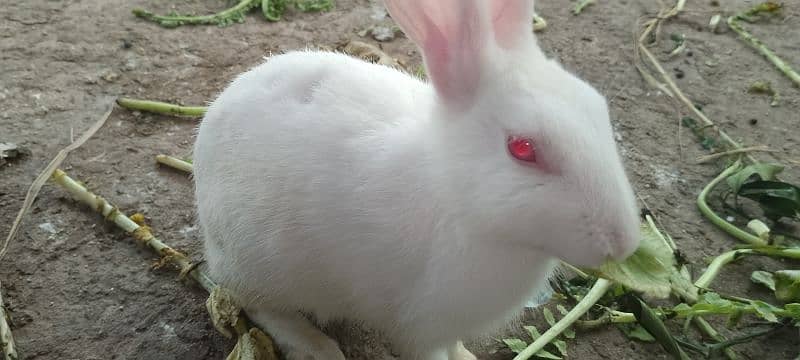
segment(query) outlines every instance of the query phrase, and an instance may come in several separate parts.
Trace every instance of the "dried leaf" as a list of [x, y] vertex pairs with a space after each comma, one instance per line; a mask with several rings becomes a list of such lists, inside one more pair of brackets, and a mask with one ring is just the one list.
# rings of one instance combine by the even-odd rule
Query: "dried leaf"
[[406, 70], [404, 66], [396, 59], [390, 56], [374, 45], [359, 41], [352, 40], [339, 47], [341, 51], [351, 55], [365, 60], [371, 62], [395, 68], [402, 70]]
[[234, 301], [230, 294], [226, 289], [219, 287], [215, 287], [211, 292], [206, 302], [206, 308], [210, 315], [213, 324], [216, 329], [227, 338], [232, 338], [233, 334], [230, 329], [234, 327], [238, 321], [238, 316], [241, 310]]
[[249, 332], [240, 336], [233, 350], [226, 358], [226, 360], [277, 360], [272, 342], [268, 336], [256, 328], [251, 328]]

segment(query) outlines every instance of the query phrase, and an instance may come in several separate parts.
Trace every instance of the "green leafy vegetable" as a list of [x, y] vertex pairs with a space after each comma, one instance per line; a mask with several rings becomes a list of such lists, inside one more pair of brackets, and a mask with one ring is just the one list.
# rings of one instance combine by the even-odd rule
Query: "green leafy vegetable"
[[609, 261], [595, 269], [584, 269], [587, 273], [619, 283], [630, 289], [642, 292], [649, 296], [660, 298], [667, 298], [671, 291], [677, 288], [688, 293], [696, 292], [696, 290], [679, 268], [675, 255], [672, 248], [665, 237], [651, 223], [642, 223], [641, 228], [641, 242], [635, 253], [622, 262], [615, 262]]
[[698, 139], [702, 147], [707, 150], [711, 150], [717, 148], [720, 142], [718, 138], [717, 134], [707, 134], [707, 130], [715, 131], [713, 127], [706, 126], [702, 126], [694, 119], [690, 117], [683, 117], [682, 122], [683, 126], [689, 128], [692, 132]]
[[299, 10], [303, 12], [313, 12], [330, 11], [333, 7], [333, 0], [296, 0], [295, 7]]
[[754, 175], [758, 175], [761, 180], [775, 180], [775, 176], [784, 170], [783, 166], [779, 164], [754, 164], [745, 167], [728, 177], [726, 181], [732, 190], [734, 194], [738, 194], [742, 185]]
[[645, 329], [638, 323], [632, 324], [617, 324], [617, 326], [628, 338], [645, 342], [654, 342], [655, 338]]
[[550, 326], [553, 326], [556, 322], [554, 316], [551, 311], [547, 308], [545, 308], [547, 307], [543, 308], [543, 314], [545, 318], [545, 319]]
[[685, 360], [689, 360], [689, 358], [684, 352], [673, 337], [669, 332], [659, 316], [648, 306], [642, 300], [635, 296], [629, 294], [622, 298], [623, 307], [634, 314], [639, 324], [670, 354], [676, 359]]
[[777, 322], [779, 318], [788, 318], [795, 322], [800, 321], [800, 304], [796, 303], [787, 304], [782, 308], [760, 301], [755, 301], [744, 299], [748, 302], [730, 300], [721, 298], [718, 294], [711, 292], [707, 292], [700, 297], [699, 301], [691, 306], [684, 303], [676, 306], [671, 310], [680, 317], [711, 315], [719, 315], [740, 316], [744, 313], [752, 314], [760, 317], [765, 320], [773, 322]]
[[755, 283], [763, 285], [770, 289], [770, 290], [775, 291], [775, 283], [774, 276], [772, 273], [765, 271], [754, 271], [751, 275], [751, 280]]
[[782, 270], [774, 273], [775, 289], [775, 294], [777, 299], [782, 302], [800, 302], [800, 270]]
[[[514, 352], [518, 353], [522, 352], [528, 345], [525, 341], [515, 338], [501, 340]], [[545, 350], [541, 350], [534, 355], [539, 358], [550, 359], [562, 359], [562, 357]], [[538, 339], [541, 335], [535, 326], [524, 326], [524, 328], [529, 334], [533, 341]], [[562, 355], [566, 355], [566, 343], [562, 342], [558, 345], [559, 340], [555, 340], [551, 343], [560, 351]], [[561, 346], [563, 346], [565, 350], [561, 351]]]
[[527, 343], [523, 340], [514, 338], [509, 338], [511, 339], [504, 339], [502, 340], [506, 345], [511, 350], [516, 353], [520, 353], [522, 351], [527, 347]]
[[761, 181], [748, 182], [742, 185], [737, 195], [749, 198], [758, 202], [764, 211], [766, 216], [771, 219], [777, 220], [783, 217], [800, 219], [800, 188], [788, 183], [776, 181]]
[[261, 7], [262, 13], [265, 19], [269, 21], [275, 22], [280, 21], [288, 6], [286, 0], [261, 0]]

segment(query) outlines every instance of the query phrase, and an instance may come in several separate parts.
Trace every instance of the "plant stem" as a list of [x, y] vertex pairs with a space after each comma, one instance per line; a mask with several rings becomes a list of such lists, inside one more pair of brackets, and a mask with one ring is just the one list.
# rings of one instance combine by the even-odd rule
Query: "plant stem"
[[724, 265], [732, 262], [747, 254], [751, 254], [756, 253], [751, 249], [739, 249], [737, 250], [732, 250], [724, 253], [716, 257], [711, 263], [703, 274], [694, 283], [699, 289], [708, 288], [710, 284], [718, 275]]
[[[178, 266], [182, 276], [187, 275], [193, 279], [204, 289], [210, 293], [218, 286], [207, 274], [202, 268], [197, 266], [184, 254], [175, 250], [162, 242], [153, 235], [148, 226], [139, 225], [132, 217], [126, 216], [102, 197], [94, 194], [76, 181], [71, 178], [62, 170], [56, 169], [51, 179], [69, 193], [74, 199], [87, 205], [104, 216], [106, 220], [110, 221], [161, 256], [162, 261], [172, 263]], [[250, 323], [244, 313], [240, 311], [234, 329], [241, 338], [244, 334], [253, 334]], [[278, 358], [270, 349], [268, 353], [263, 355], [267, 356], [266, 360]], [[264, 333], [270, 343], [273, 341]]]
[[711, 222], [732, 236], [742, 241], [755, 246], [766, 245], [764, 240], [754, 235], [744, 231], [732, 224], [719, 217], [707, 204], [707, 196], [719, 183], [737, 171], [741, 168], [741, 161], [737, 160], [734, 164], [726, 169], [706, 186], [699, 195], [697, 201], [697, 205], [701, 213]]
[[547, 27], [547, 23], [545, 19], [537, 14], [533, 14], [533, 29], [536, 33], [543, 30]]
[[580, 0], [576, 5], [573, 10], [573, 14], [575, 15], [579, 15], [586, 7], [595, 3], [595, 0]]
[[610, 324], [634, 323], [638, 321], [633, 313], [624, 312], [608, 309], [601, 317], [591, 320], [579, 320], [575, 322], [575, 328], [581, 330], [590, 330]]
[[745, 255], [757, 255], [768, 256], [778, 258], [784, 258], [800, 260], [800, 248], [783, 248], [771, 246], [757, 246], [759, 247], [744, 248], [728, 251], [716, 257], [711, 263], [703, 274], [695, 281], [694, 285], [699, 288], [703, 289], [708, 288], [710, 284], [720, 272], [722, 267], [736, 260]]
[[192, 173], [193, 169], [193, 165], [185, 161], [166, 155], [160, 154], [155, 157], [157, 162], [176, 169], [188, 173]]
[[184, 25], [206, 25], [210, 24], [223, 26], [228, 25], [234, 22], [243, 22], [244, 14], [250, 10], [261, 5], [261, 0], [242, 0], [234, 6], [217, 13], [209, 15], [196, 16], [174, 15], [156, 15], [148, 11], [141, 9], [134, 9], [133, 14], [138, 17], [155, 22], [164, 27], [173, 28]]
[[742, 13], [729, 17], [727, 20], [729, 27], [737, 33], [742, 40], [762, 54], [765, 57], [779, 70], [798, 86], [800, 86], [800, 74], [794, 71], [789, 64], [788, 64], [774, 53], [761, 41], [748, 32], [738, 23], [743, 17]]
[[582, 300], [561, 319], [515, 357], [512, 360], [526, 360], [530, 358], [553, 340], [582, 316], [609, 290], [613, 283], [600, 277]]
[[771, 149], [765, 145], [759, 145], [747, 147], [731, 150], [719, 152], [697, 158], [696, 164], [701, 164], [707, 162], [723, 157], [733, 155], [750, 152], [779, 152]]
[[16, 347], [10, 327], [7, 321], [8, 317], [6, 313], [2, 295], [2, 284], [0, 284], [0, 351], [2, 351], [3, 357], [4, 360], [17, 360], [18, 356], [16, 351]]
[[117, 99], [117, 104], [122, 107], [132, 110], [142, 111], [159, 114], [174, 116], [178, 116], [199, 117], [204, 115], [207, 108], [199, 106], [182, 106], [168, 103], [153, 101], [124, 98]]
[[183, 273], [193, 278], [205, 289], [210, 292], [216, 285], [204, 272], [199, 271], [187, 256], [168, 246], [155, 237], [147, 226], [141, 226], [125, 215], [103, 198], [90, 192], [83, 186], [71, 178], [62, 170], [56, 169], [51, 179], [71, 194], [73, 198], [87, 205], [105, 217], [108, 221], [112, 222], [140, 242], [149, 247], [162, 257], [178, 266]]
[[[715, 330], [706, 320], [699, 316], [696, 316], [691, 318], [696, 327], [697, 326], [701, 333], [703, 333], [718, 343], [722, 343], [728, 341], [725, 337]], [[723, 353], [725, 354], [728, 359], [734, 360], [738, 359], [738, 355], [730, 348], [727, 347], [723, 349]]]

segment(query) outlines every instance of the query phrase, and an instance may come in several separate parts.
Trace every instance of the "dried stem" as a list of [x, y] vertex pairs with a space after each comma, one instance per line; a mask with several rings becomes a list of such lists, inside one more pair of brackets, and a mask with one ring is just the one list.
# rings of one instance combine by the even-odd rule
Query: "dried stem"
[[727, 23], [732, 30], [737, 33], [742, 40], [755, 49], [765, 57], [779, 70], [798, 86], [800, 86], [800, 75], [791, 68], [791, 66], [773, 52], [761, 41], [748, 32], [740, 25], [739, 21], [745, 18], [744, 12], [739, 14], [732, 16], [727, 19]]
[[51, 179], [71, 194], [73, 198], [87, 205], [105, 217], [105, 219], [111, 222], [143, 244], [149, 247], [166, 260], [178, 266], [182, 274], [188, 275], [195, 280], [207, 291], [211, 291], [216, 285], [206, 274], [198, 270], [193, 262], [185, 255], [168, 246], [155, 237], [147, 226], [142, 226], [124, 214], [102, 197], [96, 195], [68, 176], [64, 171], [57, 169]]
[[16, 347], [10, 327], [8, 323], [8, 316], [5, 311], [5, 307], [2, 295], [2, 284], [0, 284], [0, 351], [2, 351], [3, 357], [4, 360], [17, 360], [18, 356], [16, 351]]
[[102, 117], [96, 122], [74, 142], [58, 152], [57, 154], [45, 168], [37, 177], [30, 186], [28, 190], [22, 206], [16, 217], [6, 238], [3, 242], [0, 248], [0, 262], [7, 252], [9, 245], [19, 231], [24, 216], [32, 205], [42, 187], [51, 176], [55, 170], [66, 158], [69, 153], [82, 145], [98, 131], [106, 122], [114, 108], [113, 101]]
[[536, 33], [543, 30], [547, 27], [547, 23], [545, 19], [537, 14], [533, 14], [533, 29]]
[[157, 162], [184, 172], [192, 173], [193, 169], [193, 165], [190, 163], [180, 159], [166, 155], [160, 154], [155, 157]]
[[[75, 200], [80, 201], [104, 216], [106, 220], [111, 222], [143, 244], [155, 251], [161, 257], [162, 262], [175, 264], [180, 270], [182, 277], [187, 275], [193, 279], [203, 288], [211, 294], [217, 286], [213, 280], [184, 254], [175, 250], [162, 242], [153, 235], [148, 226], [141, 225], [124, 214], [102, 197], [94, 194], [76, 181], [71, 178], [62, 170], [56, 169], [51, 179], [72, 195]], [[243, 312], [239, 312], [234, 329], [240, 337], [247, 335], [252, 337], [252, 331], [247, 324], [251, 324], [245, 317]], [[278, 359], [274, 354], [266, 354], [272, 356], [268, 359]], [[135, 219], [142, 223], [141, 219]]]
[[132, 110], [136, 110], [165, 115], [176, 116], [199, 117], [204, 115], [207, 108], [199, 106], [183, 106], [167, 103], [155, 101], [142, 100], [126, 98], [119, 98], [116, 103], [122, 107]]
[[725, 151], [720, 152], [705, 156], [699, 157], [696, 162], [698, 164], [704, 163], [718, 159], [722, 157], [744, 153], [751, 152], [778, 152], [775, 150], [770, 149], [765, 145], [757, 145], [759, 146], [743, 147], [743, 148]]

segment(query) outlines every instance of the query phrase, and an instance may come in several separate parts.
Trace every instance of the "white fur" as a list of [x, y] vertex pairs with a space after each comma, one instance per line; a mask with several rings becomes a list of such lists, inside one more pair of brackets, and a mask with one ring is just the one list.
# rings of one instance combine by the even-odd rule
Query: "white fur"
[[[298, 311], [311, 312], [321, 321], [342, 318], [357, 320], [386, 333], [406, 358], [469, 359], [458, 340], [477, 337], [507, 324], [546, 283], [559, 257], [576, 265], [596, 265], [608, 256], [625, 257], [638, 245], [638, 222], [632, 192], [612, 137], [605, 100], [594, 89], [544, 57], [527, 29], [513, 48], [505, 49], [487, 37], [478, 47], [477, 61], [457, 65], [479, 72], [474, 88], [452, 95], [459, 87], [435, 87], [401, 72], [336, 53], [301, 51], [278, 55], [238, 77], [211, 105], [199, 129], [194, 154], [197, 205], [211, 277], [230, 289], [255, 321], [270, 331], [290, 358], [342, 359], [342, 353], [294, 315]], [[521, 164], [508, 155], [505, 139], [510, 133], [534, 136], [539, 156], [552, 172]], [[458, 80], [450, 67], [434, 75], [437, 84]], [[481, 7], [479, 27], [492, 21]], [[396, 13], [404, 2], [388, 0]], [[425, 57], [429, 68], [437, 58]]]

